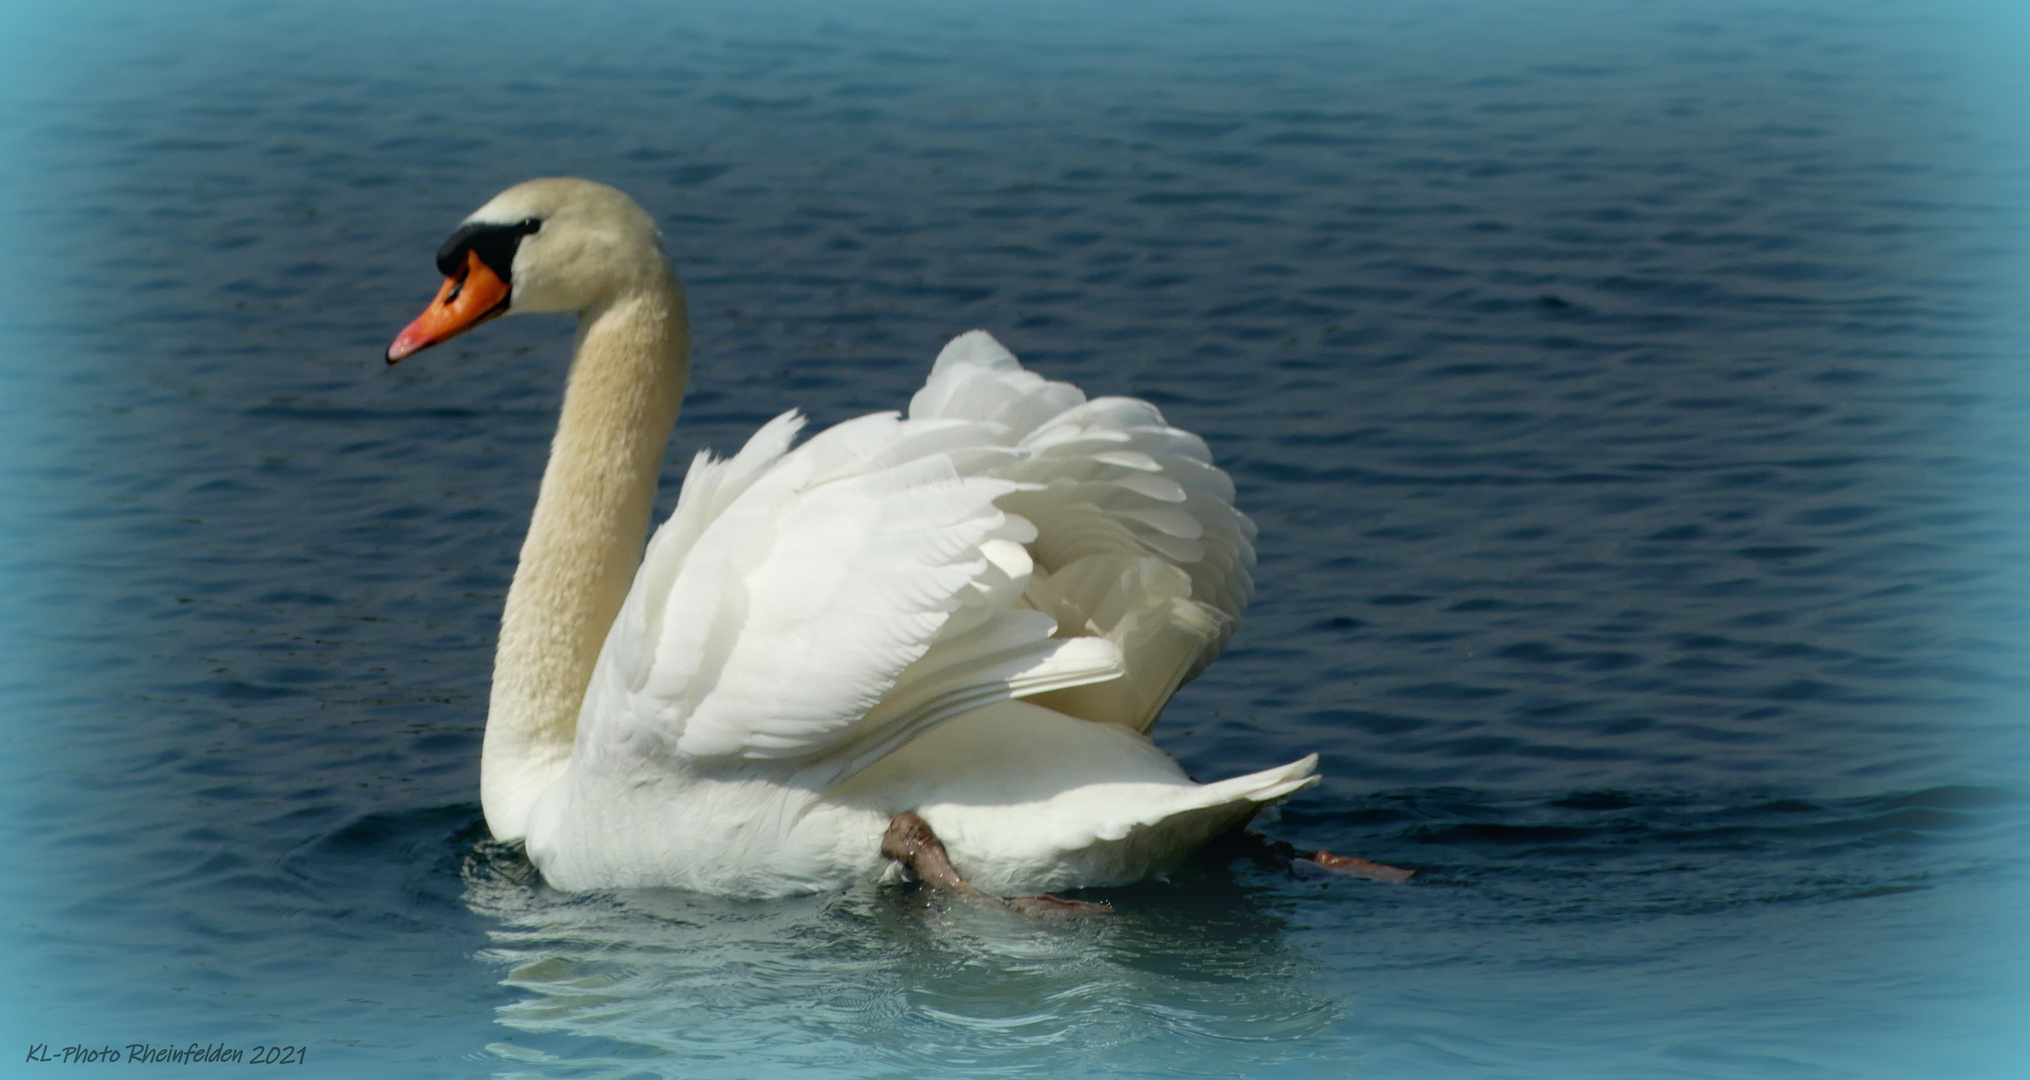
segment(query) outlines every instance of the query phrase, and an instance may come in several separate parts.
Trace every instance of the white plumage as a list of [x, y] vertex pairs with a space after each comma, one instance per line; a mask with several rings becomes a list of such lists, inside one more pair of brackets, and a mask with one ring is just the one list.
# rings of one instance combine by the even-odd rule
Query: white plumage
[[[881, 835], [897, 813], [920, 814], [973, 885], [1000, 894], [1124, 883], [1162, 872], [1269, 803], [1315, 783], [1315, 758], [1206, 786], [1193, 782], [1145, 736], [1171, 693], [1221, 651], [1250, 596], [1254, 530], [1203, 443], [1139, 399], [1096, 398], [1028, 371], [983, 330], [947, 344], [907, 413], [861, 416], [793, 445], [804, 421], [792, 411], [763, 426], [734, 457], [693, 461], [675, 511], [651, 538], [588, 673], [555, 660], [579, 626], [608, 617], [583, 601], [628, 549], [582, 521], [585, 511], [641, 489], [642, 436], [626, 444], [634, 472], [608, 467], [598, 425], [665, 425], [651, 405], [670, 395], [633, 384], [684, 375], [683, 343], [666, 344], [683, 307], [673, 276], [616, 287], [642, 304], [573, 300], [585, 321], [556, 447], [505, 619], [483, 780], [489, 822], [505, 837], [519, 836], [549, 882], [566, 889], [661, 885], [760, 897], [824, 889], [897, 871], [880, 853]], [[509, 190], [470, 220], [545, 223], [514, 257], [513, 276], [559, 290], [570, 269], [541, 261], [581, 204], [625, 196], [581, 181], [540, 181]], [[677, 360], [663, 367], [634, 355], [659, 341]]]
[[[777, 894], [829, 887], [882, 871], [878, 839], [895, 813], [920, 812], [976, 887], [1003, 893], [1123, 883], [1158, 873], [1270, 801], [1311, 784], [1314, 759], [1217, 785], [1197, 786], [1143, 736], [1172, 690], [1219, 651], [1250, 590], [1251, 524], [1220, 496], [1230, 489], [1198, 440], [1165, 425], [1155, 408], [1126, 398], [1096, 401], [1025, 371], [990, 335], [976, 330], [948, 344], [906, 418], [880, 413], [844, 423], [791, 450], [802, 419], [790, 412], [765, 425], [734, 458], [695, 460], [673, 516], [657, 532], [595, 669], [568, 772], [537, 804], [527, 838], [529, 853], [559, 887], [668, 884], [719, 892]], [[1009, 702], [1044, 695], [1064, 712]]]

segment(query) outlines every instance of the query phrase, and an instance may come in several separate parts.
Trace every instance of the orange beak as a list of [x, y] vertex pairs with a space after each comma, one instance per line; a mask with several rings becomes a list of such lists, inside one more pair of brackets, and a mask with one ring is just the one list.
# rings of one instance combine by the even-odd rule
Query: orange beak
[[447, 278], [432, 304], [399, 334], [386, 352], [386, 361], [390, 366], [419, 351], [449, 339], [507, 311], [511, 288], [472, 251], [468, 251], [465, 264], [457, 275]]

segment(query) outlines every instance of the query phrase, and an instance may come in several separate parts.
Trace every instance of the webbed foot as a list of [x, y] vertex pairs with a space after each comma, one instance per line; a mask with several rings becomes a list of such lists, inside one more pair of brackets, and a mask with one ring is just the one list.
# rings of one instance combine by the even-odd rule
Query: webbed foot
[[1014, 912], [1032, 918], [1060, 918], [1090, 915], [1113, 915], [1113, 909], [1106, 904], [1059, 897], [1047, 894], [1011, 897], [1003, 901]]
[[1299, 851], [1286, 841], [1272, 840], [1254, 830], [1243, 830], [1232, 835], [1235, 854], [1248, 856], [1260, 865], [1288, 871], [1294, 869], [1294, 863], [1299, 860], [1310, 862], [1334, 873], [1399, 884], [1408, 880], [1417, 872], [1413, 869], [1404, 869], [1360, 858], [1338, 855], [1324, 850], [1305, 852]]
[[901, 863], [927, 884], [973, 903], [1002, 909], [1030, 918], [1059, 918], [1112, 913], [1112, 909], [1105, 905], [1042, 894], [1004, 898], [985, 893], [974, 887], [953, 867], [942, 843], [922, 818], [912, 811], [895, 816], [883, 838], [881, 851], [884, 856]]
[[1333, 872], [1397, 884], [1407, 881], [1417, 872], [1413, 869], [1406, 869], [1355, 857], [1343, 856], [1320, 850], [1300, 857]]

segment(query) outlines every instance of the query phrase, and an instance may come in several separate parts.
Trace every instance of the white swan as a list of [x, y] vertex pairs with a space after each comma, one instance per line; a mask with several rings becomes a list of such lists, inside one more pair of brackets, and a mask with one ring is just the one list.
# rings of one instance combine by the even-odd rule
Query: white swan
[[447, 278], [435, 302], [388, 349], [389, 364], [507, 311], [576, 311], [580, 324], [558, 429], [504, 613], [482, 758], [482, 807], [495, 837], [520, 840], [548, 882], [564, 890], [663, 885], [730, 895], [779, 896], [913, 871], [948, 887], [1003, 895], [1125, 883], [1160, 873], [1273, 802], [1314, 784], [1316, 756], [1215, 784], [1196, 784], [1145, 736], [1169, 696], [1221, 650], [1251, 593], [1253, 523], [1231, 506], [1232, 485], [1197, 437], [1167, 425], [1155, 407], [1130, 398], [1096, 398], [1028, 372], [986, 332], [972, 331], [947, 344], [907, 413], [861, 416], [791, 448], [803, 420], [791, 411], [765, 425], [734, 458], [694, 460], [675, 511], [643, 549], [661, 460], [689, 370], [685, 299], [648, 214], [620, 191], [581, 179], [541, 179], [510, 188], [470, 216], [438, 253]]

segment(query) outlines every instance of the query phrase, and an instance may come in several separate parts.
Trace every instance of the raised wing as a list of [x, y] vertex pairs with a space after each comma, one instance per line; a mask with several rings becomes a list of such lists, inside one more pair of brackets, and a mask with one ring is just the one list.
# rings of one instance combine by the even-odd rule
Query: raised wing
[[1153, 405], [1126, 397], [1088, 400], [1074, 387], [1031, 374], [984, 331], [970, 332], [947, 345], [905, 419], [887, 413], [840, 424], [791, 450], [803, 419], [791, 412], [765, 425], [733, 459], [699, 456], [688, 471], [677, 509], [652, 539], [629, 597], [605, 644], [582, 710], [574, 755], [587, 763], [773, 761], [796, 764], [814, 786], [839, 781], [937, 724], [996, 701], [1023, 696], [1070, 715], [1147, 730], [1175, 688], [1218, 654], [1251, 592], [1253, 524], [1231, 506], [1232, 485], [1197, 437], [1167, 425]]
[[846, 776], [933, 725], [990, 702], [1117, 677], [1121, 670], [1117, 647], [1098, 638], [1057, 638], [1058, 621], [1019, 604], [1033, 567], [1023, 544], [1036, 535], [1027, 522], [994, 504], [1023, 484], [981, 473], [991, 460], [1011, 457], [992, 424], [873, 415], [842, 424], [790, 451], [802, 419], [789, 413], [764, 427], [736, 457], [722, 462], [701, 454], [688, 474], [677, 510], [655, 536], [597, 666], [581, 717], [576, 752], [591, 762], [614, 755], [672, 760], [773, 760], [813, 766], [813, 783]]
[[910, 407], [910, 418], [958, 420], [995, 425], [1011, 456], [978, 459], [975, 473], [1024, 485], [999, 500], [1000, 507], [1029, 519], [1039, 533], [1029, 548], [1036, 564], [1025, 601], [1056, 618], [1061, 636], [1092, 635], [1114, 642], [1124, 654], [1125, 678], [1037, 696], [1036, 703], [1074, 715], [1148, 731], [1175, 689], [1218, 656], [1251, 596], [1255, 525], [1232, 505], [1234, 486], [1198, 436], [1170, 426], [1152, 404], [1119, 396], [1089, 400], [1076, 387], [1028, 373], [992, 336], [976, 329], [949, 342]]

